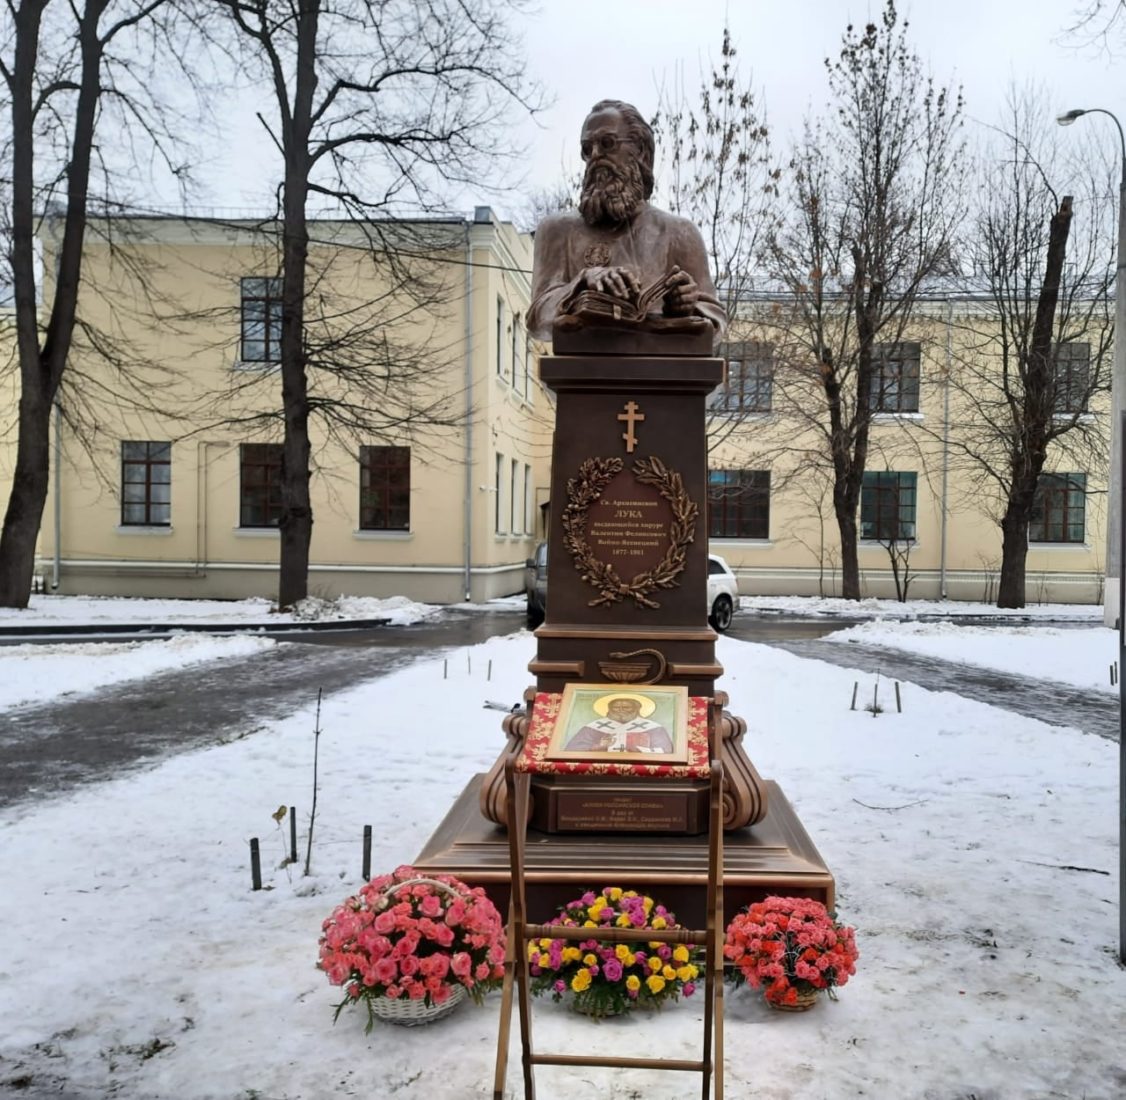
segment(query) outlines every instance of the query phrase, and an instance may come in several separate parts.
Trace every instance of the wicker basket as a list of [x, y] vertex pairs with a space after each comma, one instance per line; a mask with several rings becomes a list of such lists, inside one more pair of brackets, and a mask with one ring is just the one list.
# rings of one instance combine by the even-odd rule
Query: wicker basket
[[[371, 997], [368, 1001], [372, 1014], [383, 1021], [403, 1026], [419, 1026], [435, 1022], [450, 1014], [467, 996], [467, 989], [458, 983], [453, 987], [450, 998], [439, 1005], [428, 1005], [425, 999], [415, 1000], [404, 998], [391, 999], [383, 997]], [[428, 885], [444, 891], [454, 897], [462, 896], [449, 885], [434, 879], [420, 877], [389, 885], [383, 896], [383, 908], [390, 903], [390, 894], [417, 885]]]
[[369, 1000], [372, 1013], [381, 1020], [403, 1026], [418, 1026], [436, 1022], [451, 1013], [468, 995], [464, 986], [456, 985], [453, 990], [449, 999], [440, 1005], [427, 1005], [425, 1000], [411, 1000], [407, 998], [390, 999], [383, 997], [374, 997]]

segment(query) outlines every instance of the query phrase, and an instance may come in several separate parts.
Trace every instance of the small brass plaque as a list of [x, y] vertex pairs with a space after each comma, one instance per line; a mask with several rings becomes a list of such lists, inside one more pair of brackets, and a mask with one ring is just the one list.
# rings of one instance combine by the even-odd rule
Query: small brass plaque
[[695, 822], [690, 823], [690, 793], [685, 791], [626, 794], [600, 794], [594, 791], [573, 791], [557, 790], [555, 794], [555, 827], [562, 831], [639, 832], [683, 833], [695, 830]]

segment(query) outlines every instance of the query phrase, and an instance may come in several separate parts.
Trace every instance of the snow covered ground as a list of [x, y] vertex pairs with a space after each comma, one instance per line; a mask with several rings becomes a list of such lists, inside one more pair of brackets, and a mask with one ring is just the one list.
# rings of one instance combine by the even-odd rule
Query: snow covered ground
[[[454, 661], [429, 660], [326, 700], [321, 717], [319, 800], [310, 878], [280, 867], [288, 833], [270, 817], [279, 805], [297, 805], [303, 857], [312, 781], [313, 715], [303, 710], [246, 739], [178, 756], [127, 778], [89, 786], [65, 798], [13, 807], [0, 820], [0, 1095], [143, 1100], [319, 1100], [323, 1097], [485, 1098], [490, 1095], [499, 996], [428, 1029], [380, 1027], [365, 1037], [359, 1012], [331, 1022], [337, 992], [314, 967], [320, 921], [359, 884], [362, 825], [375, 825], [374, 870], [388, 870], [414, 857], [471, 775], [490, 766], [503, 742], [498, 713], [481, 707], [485, 699], [516, 702], [527, 684], [534, 639], [522, 633], [473, 648]], [[1126, 972], [1117, 965], [1117, 746], [1101, 738], [1032, 721], [949, 694], [911, 689], [905, 714], [848, 710], [856, 673], [761, 646], [721, 638], [722, 684], [749, 725], [747, 748], [763, 775], [779, 781], [837, 878], [840, 916], [858, 928], [860, 969], [839, 1000], [802, 1015], [772, 1013], [747, 989], [728, 995], [726, 1038], [727, 1096], [783, 1100], [814, 1098], [1118, 1098], [1126, 1089]], [[593, 1024], [547, 1002], [536, 1006], [540, 1047], [691, 1057], [699, 1035], [701, 1002], [693, 998], [656, 1016]], [[693, 1079], [679, 1074], [537, 1069], [540, 1100], [595, 1094], [607, 1100], [679, 1100], [697, 1093]], [[1057, 668], [1085, 630], [1029, 631], [1020, 665], [1025, 672]], [[961, 659], [989, 665], [1010, 641], [991, 631], [958, 634]], [[247, 841], [261, 837], [268, 891], [250, 892]], [[13, 676], [12, 651], [0, 650], [0, 684]], [[55, 650], [60, 674], [72, 655]]]
[[162, 624], [240, 624], [250, 626], [333, 620], [384, 620], [393, 625], [404, 625], [439, 615], [443, 609], [404, 598], [340, 597], [330, 601], [311, 596], [288, 612], [276, 612], [274, 602], [264, 598], [229, 600], [147, 599], [141, 598], [33, 595], [27, 609], [0, 608], [0, 633], [6, 628], [36, 625], [70, 625], [87, 626], [113, 623]]
[[1116, 694], [1119, 687], [1111, 684], [1110, 665], [1118, 661], [1118, 636], [1116, 631], [1100, 626], [1078, 629], [1071, 628], [961, 625], [957, 623], [890, 622], [877, 620], [835, 632], [827, 637], [829, 641], [885, 646], [959, 663], [988, 667], [1009, 673], [1060, 682]]
[[770, 596], [745, 596], [741, 597], [741, 608], [752, 613], [796, 615], [807, 617], [834, 617], [854, 619], [878, 618], [896, 620], [911, 620], [921, 618], [994, 618], [1101, 622], [1103, 617], [1102, 605], [1068, 604], [1033, 604], [1018, 610], [1001, 610], [992, 604], [963, 601], [894, 600], [873, 598], [856, 601], [828, 597]]

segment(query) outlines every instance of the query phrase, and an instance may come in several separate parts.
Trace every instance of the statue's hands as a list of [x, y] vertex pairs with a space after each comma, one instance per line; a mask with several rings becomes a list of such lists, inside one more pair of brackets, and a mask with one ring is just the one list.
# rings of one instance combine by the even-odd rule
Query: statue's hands
[[597, 266], [584, 269], [580, 276], [580, 280], [588, 289], [608, 294], [629, 301], [636, 301], [641, 291], [641, 285], [635, 272], [629, 268], [617, 266]]
[[699, 299], [699, 286], [691, 275], [675, 265], [670, 273], [671, 284], [664, 297], [664, 311], [666, 315], [677, 316], [687, 316], [694, 313]]

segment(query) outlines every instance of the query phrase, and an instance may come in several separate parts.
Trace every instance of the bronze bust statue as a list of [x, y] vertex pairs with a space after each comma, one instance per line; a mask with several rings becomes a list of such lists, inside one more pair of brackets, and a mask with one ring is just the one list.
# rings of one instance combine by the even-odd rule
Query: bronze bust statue
[[616, 99], [597, 102], [582, 126], [581, 153], [586, 166], [578, 210], [547, 216], [536, 229], [532, 296], [527, 329], [539, 339], [553, 338], [555, 352], [626, 351], [636, 354], [710, 354], [728, 323], [711, 278], [704, 242], [697, 228], [687, 220], [651, 206], [655, 145], [652, 130], [635, 108]]

